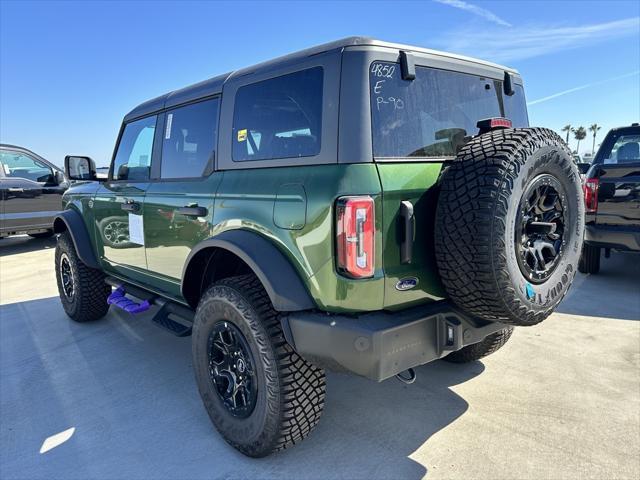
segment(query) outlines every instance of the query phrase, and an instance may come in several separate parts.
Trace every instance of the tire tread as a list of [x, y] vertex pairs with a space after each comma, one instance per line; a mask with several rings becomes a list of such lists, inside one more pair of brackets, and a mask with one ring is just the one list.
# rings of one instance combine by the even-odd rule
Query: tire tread
[[567, 146], [555, 132], [540, 127], [497, 130], [480, 136], [465, 145], [456, 158], [442, 173], [440, 194], [436, 212], [435, 235], [435, 253], [439, 273], [448, 295], [456, 304], [470, 315], [491, 321], [514, 325], [533, 325], [545, 320], [566, 293], [568, 286], [557, 301], [545, 308], [533, 309], [519, 298], [507, 271], [506, 222], [511, 193], [520, 172], [531, 154], [543, 145], [553, 145], [566, 153], [562, 169], [577, 182], [578, 174]]
[[[69, 233], [65, 231], [58, 236], [55, 257], [56, 278], [60, 297], [67, 315], [77, 322], [87, 322], [96, 320], [105, 316], [109, 308], [107, 298], [111, 292], [111, 287], [105, 283], [105, 274], [100, 270], [91, 268], [82, 262], [78, 256]], [[75, 305], [69, 303], [64, 294], [59, 273], [60, 256], [63, 252], [67, 254], [77, 277], [76, 284]]]
[[466, 346], [459, 350], [451, 353], [442, 359], [454, 363], [466, 363], [479, 360], [495, 352], [504, 346], [511, 336], [513, 332], [513, 327], [508, 327], [499, 331], [489, 335], [481, 342]]
[[[279, 389], [267, 389], [268, 395], [279, 397], [277, 402], [267, 402], [267, 405], [279, 405], [267, 413], [278, 418], [275, 429], [262, 435], [263, 442], [251, 445], [240, 444], [229, 439], [221, 432], [227, 442], [248, 456], [261, 457], [285, 449], [302, 441], [314, 428], [319, 422], [324, 406], [326, 384], [324, 371], [308, 362], [298, 355], [286, 341], [281, 326], [281, 313], [275, 311], [265, 290], [258, 278], [253, 275], [242, 275], [221, 280], [210, 287], [201, 299], [201, 303], [213, 297], [217, 298], [224, 297], [239, 308], [242, 304], [236, 296], [243, 296], [255, 311], [267, 334], [266, 342], [257, 334], [255, 339], [263, 356], [267, 355], [267, 349], [272, 349], [277, 364], [274, 369], [265, 368], [266, 375], [275, 375]], [[242, 312], [246, 316], [251, 316], [251, 312]]]

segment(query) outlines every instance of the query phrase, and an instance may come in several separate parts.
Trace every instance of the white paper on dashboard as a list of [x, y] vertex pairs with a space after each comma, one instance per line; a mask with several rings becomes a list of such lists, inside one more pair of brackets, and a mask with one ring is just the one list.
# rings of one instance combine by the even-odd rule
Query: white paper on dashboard
[[141, 245], [145, 245], [144, 240], [143, 217], [139, 215], [129, 213], [129, 241]]

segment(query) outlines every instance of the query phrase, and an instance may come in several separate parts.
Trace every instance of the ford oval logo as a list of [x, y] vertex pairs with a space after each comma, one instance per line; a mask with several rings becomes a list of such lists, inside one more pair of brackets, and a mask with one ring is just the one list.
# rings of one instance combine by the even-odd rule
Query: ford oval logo
[[399, 291], [404, 291], [409, 290], [417, 286], [418, 284], [418, 279], [415, 277], [407, 277], [409, 278], [404, 278], [400, 280], [396, 283], [395, 288]]

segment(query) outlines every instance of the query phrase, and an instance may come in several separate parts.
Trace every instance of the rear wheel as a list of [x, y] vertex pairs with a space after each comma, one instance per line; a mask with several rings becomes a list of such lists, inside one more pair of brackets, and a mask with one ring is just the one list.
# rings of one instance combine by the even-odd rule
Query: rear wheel
[[589, 244], [584, 244], [580, 258], [578, 266], [578, 270], [583, 273], [588, 274], [596, 274], [599, 272], [600, 268], [601, 248], [588, 245]]
[[455, 363], [466, 363], [476, 361], [493, 353], [500, 349], [509, 339], [513, 332], [513, 327], [508, 327], [504, 329], [487, 336], [483, 341], [465, 347], [449, 354], [442, 360]]
[[91, 268], [84, 264], [77, 255], [73, 242], [68, 232], [63, 232], [58, 238], [55, 255], [55, 266], [57, 283], [60, 297], [64, 310], [71, 319], [78, 322], [85, 322], [99, 319], [106, 315], [108, 309], [107, 298], [111, 292], [111, 287], [105, 283], [105, 276], [101, 270]]
[[269, 298], [258, 279], [252, 274], [225, 279], [212, 285], [203, 296], [197, 308], [193, 329], [192, 350], [196, 381], [205, 407], [213, 423], [227, 442], [246, 455], [254, 457], [262, 457], [299, 442], [307, 436], [319, 421], [324, 406], [325, 384], [324, 372], [301, 358], [286, 342], [280, 326], [279, 314], [273, 308]]
[[442, 173], [440, 194], [436, 213], [435, 240], [436, 259], [441, 278], [448, 294], [457, 305], [471, 316], [513, 325], [534, 325], [548, 317], [566, 294], [576, 273], [579, 255], [583, 240], [584, 208], [578, 170], [566, 145], [558, 135], [548, 129], [526, 128], [498, 130], [477, 137], [463, 147], [458, 156]]

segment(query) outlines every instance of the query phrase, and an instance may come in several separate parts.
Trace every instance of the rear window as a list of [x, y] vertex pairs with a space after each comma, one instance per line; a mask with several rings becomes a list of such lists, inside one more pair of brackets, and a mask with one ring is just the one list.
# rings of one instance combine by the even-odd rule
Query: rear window
[[612, 164], [616, 164], [635, 163], [640, 162], [640, 127], [634, 132], [621, 133], [613, 132], [609, 134], [603, 143], [594, 161], [597, 163]]
[[495, 117], [505, 117], [510, 119], [515, 127], [529, 126], [523, 89], [520, 85], [514, 85], [515, 95], [503, 96], [502, 81], [467, 74], [424, 67], [416, 67], [416, 77], [413, 81], [402, 80], [400, 65], [396, 63], [374, 62], [370, 69], [370, 88], [373, 135], [373, 150], [375, 158], [394, 158], [421, 157], [426, 158], [455, 156], [457, 151], [465, 142], [465, 137], [478, 134], [477, 120]]
[[236, 94], [233, 127], [233, 161], [249, 161], [314, 156], [320, 153], [321, 143], [322, 113], [323, 70], [320, 66], [255, 83], [239, 88]]

